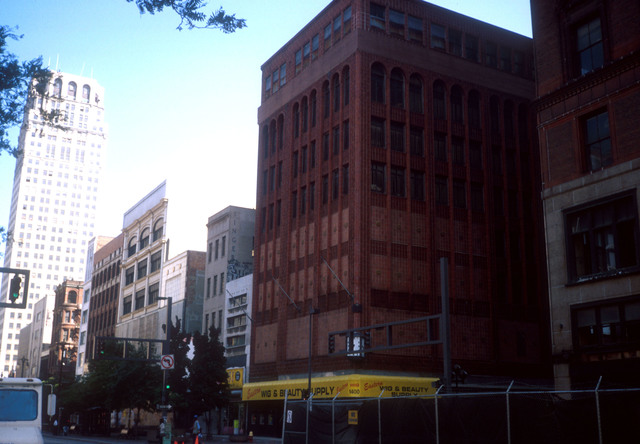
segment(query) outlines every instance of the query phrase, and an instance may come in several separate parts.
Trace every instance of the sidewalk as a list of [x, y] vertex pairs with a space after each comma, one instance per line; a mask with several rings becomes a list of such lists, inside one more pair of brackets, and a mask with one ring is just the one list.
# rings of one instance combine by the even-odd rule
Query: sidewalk
[[[107, 436], [85, 436], [73, 434], [65, 437], [66, 440], [70, 442], [79, 441], [90, 441], [95, 444], [113, 444], [117, 443], [122, 444], [129, 442], [140, 444], [148, 444], [147, 440], [142, 438], [138, 439], [125, 440], [117, 436], [105, 437]], [[232, 442], [228, 435], [215, 435], [211, 438], [200, 441], [203, 444], [226, 443]], [[281, 438], [263, 437], [253, 437], [252, 442], [263, 444], [281, 444]], [[53, 433], [43, 432], [43, 435], [54, 437]], [[184, 444], [191, 444], [191, 440], [187, 440]], [[60, 437], [63, 435], [59, 435], [56, 437]]]

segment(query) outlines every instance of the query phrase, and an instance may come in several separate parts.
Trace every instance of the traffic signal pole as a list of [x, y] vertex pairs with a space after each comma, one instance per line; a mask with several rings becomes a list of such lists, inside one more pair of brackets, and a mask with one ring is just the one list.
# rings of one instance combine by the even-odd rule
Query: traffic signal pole
[[[24, 269], [0, 268], [0, 273], [13, 273], [14, 277], [10, 281], [9, 302], [3, 302], [4, 296], [0, 296], [0, 308], [26, 309], [27, 305], [29, 282], [30, 270]], [[19, 303], [20, 295], [22, 289], [22, 299]], [[24, 285], [22, 285], [22, 276], [24, 276]]]

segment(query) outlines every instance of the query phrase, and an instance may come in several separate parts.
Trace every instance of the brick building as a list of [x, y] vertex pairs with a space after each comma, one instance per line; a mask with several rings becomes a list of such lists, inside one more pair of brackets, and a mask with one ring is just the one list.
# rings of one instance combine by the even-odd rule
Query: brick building
[[[328, 355], [328, 333], [441, 313], [439, 258], [448, 258], [453, 362], [475, 375], [533, 376], [546, 373], [547, 332], [537, 146], [530, 104], [535, 94], [532, 40], [419, 0], [373, 1], [334, 0], [262, 66], [262, 101], [258, 114], [260, 128], [254, 274], [254, 292], [250, 381], [255, 382], [306, 376], [308, 370], [309, 310], [314, 308], [311, 353], [313, 377], [347, 374], [442, 376], [442, 346], [428, 346], [369, 353], [362, 360]], [[394, 330], [394, 344], [425, 340], [426, 329], [412, 327]], [[383, 332], [371, 330], [371, 347], [384, 344]], [[349, 292], [362, 307], [362, 313], [354, 312]]]
[[83, 287], [80, 281], [65, 280], [55, 289], [55, 304], [53, 316], [52, 333], [48, 364], [48, 375], [57, 376], [59, 381], [69, 381], [74, 379], [78, 348], [80, 319], [83, 296]]
[[532, 2], [532, 17], [536, 56], [537, 84], [537, 109], [543, 189], [543, 203], [546, 231], [552, 346], [556, 384], [563, 388], [587, 383], [592, 386], [603, 376], [603, 382], [636, 383], [640, 368], [640, 263], [638, 198], [640, 179], [640, 50], [640, 4], [636, 1], [540, 1]]

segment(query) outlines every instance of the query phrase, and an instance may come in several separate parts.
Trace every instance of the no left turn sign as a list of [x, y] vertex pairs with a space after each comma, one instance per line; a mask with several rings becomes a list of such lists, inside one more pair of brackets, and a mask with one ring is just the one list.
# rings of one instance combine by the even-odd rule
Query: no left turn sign
[[168, 355], [162, 355], [160, 361], [161, 368], [164, 370], [169, 370], [174, 369], [175, 362], [174, 360], [174, 356], [175, 355], [172, 354]]

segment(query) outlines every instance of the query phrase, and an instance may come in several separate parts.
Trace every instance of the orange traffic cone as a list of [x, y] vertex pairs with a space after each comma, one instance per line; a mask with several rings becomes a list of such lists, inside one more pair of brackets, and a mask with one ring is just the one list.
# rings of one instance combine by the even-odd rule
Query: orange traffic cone
[[199, 437], [200, 436], [196, 435], [195, 444], [200, 444], [199, 441]]

